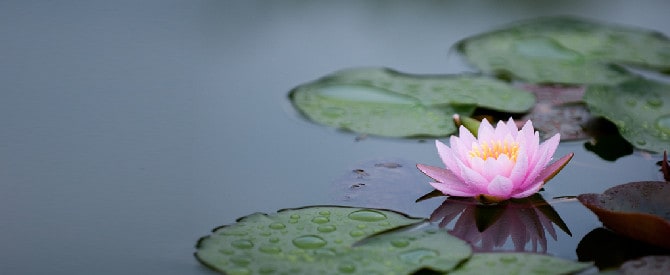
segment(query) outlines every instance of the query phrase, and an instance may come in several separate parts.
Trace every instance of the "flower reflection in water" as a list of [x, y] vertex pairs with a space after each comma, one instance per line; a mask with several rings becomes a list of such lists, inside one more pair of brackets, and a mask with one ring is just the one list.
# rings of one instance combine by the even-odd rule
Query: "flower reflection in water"
[[515, 251], [538, 252], [547, 252], [547, 233], [556, 241], [557, 235], [552, 223], [556, 225], [567, 234], [571, 236], [571, 232], [555, 210], [538, 193], [532, 196], [522, 199], [515, 199], [496, 204], [482, 204], [473, 198], [449, 197], [430, 215], [430, 222], [439, 222], [439, 227], [448, 228], [451, 234], [471, 243], [475, 251], [484, 252], [512, 250], [504, 247], [510, 238]]

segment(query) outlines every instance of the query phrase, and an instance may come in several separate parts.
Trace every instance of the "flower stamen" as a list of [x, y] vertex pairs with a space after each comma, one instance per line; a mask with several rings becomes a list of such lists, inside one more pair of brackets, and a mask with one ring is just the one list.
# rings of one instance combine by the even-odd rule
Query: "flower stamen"
[[493, 141], [487, 142], [482, 141], [477, 144], [473, 144], [472, 149], [469, 153], [470, 158], [478, 157], [485, 161], [488, 158], [492, 158], [497, 159], [501, 155], [505, 155], [514, 162], [516, 162], [518, 154], [519, 148], [519, 142], [514, 142], [495, 140], [491, 140]]

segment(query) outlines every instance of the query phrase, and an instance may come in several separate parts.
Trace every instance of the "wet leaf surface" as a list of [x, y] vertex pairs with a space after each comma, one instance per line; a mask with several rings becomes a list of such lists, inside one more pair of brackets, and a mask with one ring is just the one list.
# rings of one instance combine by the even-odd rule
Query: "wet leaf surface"
[[522, 253], [513, 253], [499, 252], [497, 253], [475, 253], [471, 259], [458, 269], [448, 274], [471, 274], [475, 275], [486, 274], [568, 274], [575, 273], [593, 266], [589, 263], [584, 263], [567, 260], [542, 254]]
[[604, 117], [614, 123], [622, 136], [637, 148], [660, 153], [670, 147], [670, 85], [639, 78], [615, 86], [601, 85], [593, 85], [588, 87], [584, 96], [584, 100], [593, 114]]
[[[409, 230], [396, 230], [377, 235], [374, 234], [399, 226], [421, 223], [423, 219], [409, 217], [403, 214], [389, 210], [328, 206], [315, 206], [302, 208], [281, 210], [274, 214], [257, 213], [241, 218], [234, 224], [219, 227], [209, 236], [204, 237], [198, 242], [196, 256], [201, 263], [215, 270], [229, 274], [261, 274], [265, 273], [296, 274], [329, 274], [337, 271], [347, 274], [407, 274], [422, 268], [430, 268], [444, 273], [471, 256], [471, 248], [464, 242], [450, 235], [444, 230], [428, 226], [404, 227]], [[368, 236], [374, 236], [360, 244], [353, 245]]]
[[597, 215], [600, 220], [605, 226], [622, 235], [661, 247], [670, 248], [670, 199], [670, 185], [666, 182], [632, 182], [607, 189], [603, 194], [583, 194], [578, 196], [578, 200]]
[[534, 83], [610, 84], [624, 81], [632, 75], [615, 64], [628, 64], [663, 71], [670, 69], [670, 41], [664, 36], [656, 32], [629, 27], [608, 24], [572, 17], [548, 17], [519, 22], [500, 29], [468, 38], [458, 43], [456, 48], [476, 67], [485, 72], [515, 77]]
[[510, 112], [524, 112], [532, 107], [535, 100], [532, 94], [513, 87], [504, 82], [490, 78], [473, 75], [411, 75], [384, 68], [353, 68], [339, 71], [309, 83], [301, 85], [291, 91], [290, 97], [295, 107], [309, 119], [318, 123], [359, 133], [393, 137], [432, 136], [445, 136], [456, 131], [451, 118], [453, 114], [470, 115], [478, 107]]

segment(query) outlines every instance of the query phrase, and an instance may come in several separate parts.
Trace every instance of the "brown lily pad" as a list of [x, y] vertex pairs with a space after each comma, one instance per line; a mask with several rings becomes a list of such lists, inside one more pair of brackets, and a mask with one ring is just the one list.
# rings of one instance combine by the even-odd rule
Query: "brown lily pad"
[[536, 104], [530, 112], [523, 116], [520, 122], [523, 123], [528, 120], [533, 121], [533, 125], [540, 133], [542, 139], [546, 139], [558, 133], [561, 135], [561, 140], [577, 140], [589, 138], [589, 135], [583, 131], [582, 126], [592, 117], [582, 100], [585, 90], [584, 86], [539, 85], [530, 84], [525, 84], [521, 88], [532, 93], [536, 96]]
[[647, 181], [645, 182], [634, 182], [616, 186], [607, 190], [602, 194], [583, 194], [578, 196], [579, 201], [597, 215], [600, 220], [605, 226], [622, 235], [658, 246], [670, 249], [670, 199], [670, 183], [662, 182]]

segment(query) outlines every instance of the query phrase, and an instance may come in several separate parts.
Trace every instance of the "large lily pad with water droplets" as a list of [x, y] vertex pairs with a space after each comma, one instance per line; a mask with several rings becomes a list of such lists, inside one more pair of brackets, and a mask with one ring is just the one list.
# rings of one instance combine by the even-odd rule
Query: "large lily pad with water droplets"
[[596, 214], [604, 225], [619, 234], [657, 246], [670, 248], [670, 199], [670, 182], [633, 182], [610, 188], [602, 194], [584, 194], [577, 196], [580, 202]]
[[[220, 227], [214, 230], [212, 234], [203, 238], [198, 242], [196, 256], [201, 263], [215, 270], [229, 274], [262, 274], [266, 273], [285, 274], [328, 274], [336, 272], [351, 274], [407, 274], [423, 268], [428, 268], [443, 272], [448, 271], [471, 255], [471, 247], [464, 242], [448, 234], [443, 230], [428, 227], [389, 231], [384, 234], [376, 234], [393, 228], [422, 222], [423, 219], [409, 217], [397, 212], [386, 210], [331, 206], [317, 206], [304, 208], [280, 210], [275, 214], [256, 213], [239, 219], [237, 223]], [[355, 244], [368, 236], [373, 236], [368, 240]]]
[[590, 263], [584, 263], [567, 260], [542, 254], [524, 253], [504, 253], [476, 253], [458, 269], [449, 273], [458, 275], [471, 274], [475, 275], [484, 274], [572, 274], [586, 269], [592, 266]]
[[532, 82], [541, 83], [558, 83], [609, 84], [624, 81], [632, 75], [618, 65], [622, 64], [638, 66], [663, 71], [670, 71], [670, 40], [663, 35], [653, 31], [625, 26], [606, 24], [573, 17], [549, 17], [520, 22], [506, 27], [462, 40], [457, 45], [458, 50], [476, 67], [485, 72], [508, 75]]
[[620, 134], [634, 146], [641, 149], [657, 152], [670, 149], [670, 85], [641, 78], [637, 78], [615, 86], [601, 85], [593, 85], [588, 87], [584, 95], [584, 99], [592, 113], [606, 118], [615, 124], [619, 130]]
[[360, 133], [394, 137], [421, 136], [444, 136], [453, 133], [456, 129], [451, 118], [452, 114], [470, 115], [476, 107], [480, 107], [507, 112], [523, 112], [531, 108], [535, 102], [535, 97], [531, 94], [494, 79], [475, 75], [417, 75], [407, 74], [384, 68], [354, 68], [339, 71], [312, 82], [301, 85], [291, 91], [290, 97], [295, 107], [311, 120], [323, 124]]

